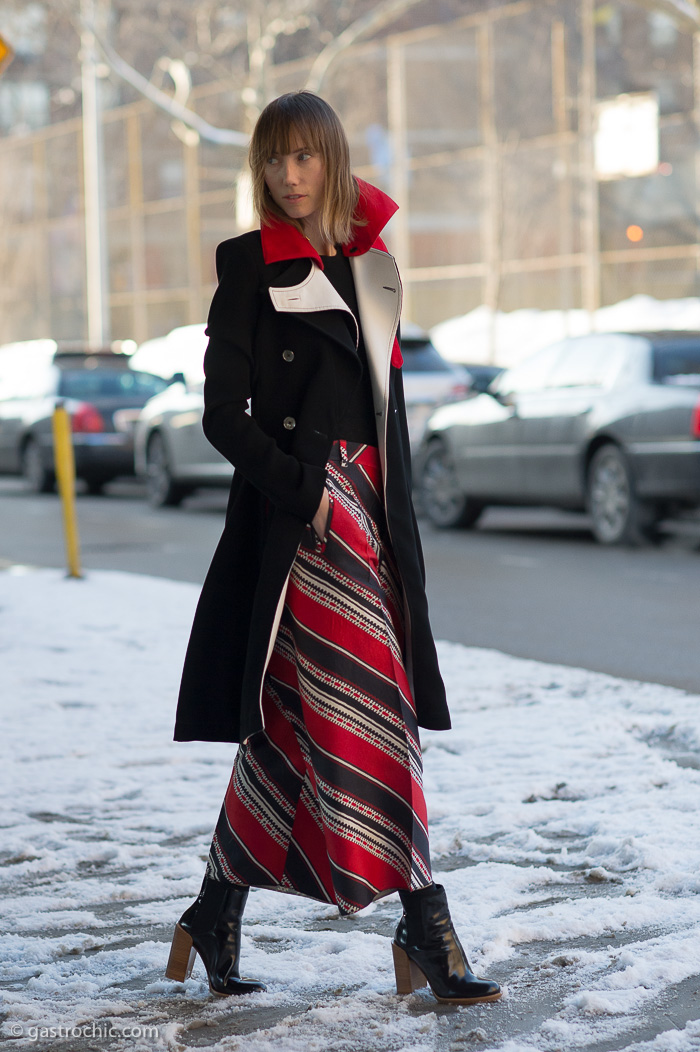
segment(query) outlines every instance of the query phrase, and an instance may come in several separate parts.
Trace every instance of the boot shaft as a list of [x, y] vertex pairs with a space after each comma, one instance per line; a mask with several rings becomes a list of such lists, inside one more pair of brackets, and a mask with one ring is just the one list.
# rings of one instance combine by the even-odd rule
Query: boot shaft
[[239, 929], [243, 912], [248, 895], [249, 889], [214, 879], [207, 874], [204, 878], [198, 897], [181, 917], [180, 924], [189, 932], [201, 932], [212, 931], [223, 926], [228, 927], [232, 924]]
[[405, 937], [408, 945], [420, 946], [444, 941], [452, 927], [448, 904], [444, 887], [435, 883], [426, 888], [401, 896], [404, 912]]

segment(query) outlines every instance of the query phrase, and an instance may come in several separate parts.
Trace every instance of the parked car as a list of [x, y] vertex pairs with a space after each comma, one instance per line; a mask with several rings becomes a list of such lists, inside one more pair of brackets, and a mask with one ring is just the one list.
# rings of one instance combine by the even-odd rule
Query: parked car
[[463, 366], [468, 372], [470, 379], [468, 390], [468, 395], [473, 395], [484, 392], [498, 375], [503, 371], [503, 367], [494, 365], [490, 365], [479, 363], [463, 362]]
[[81, 344], [57, 344], [53, 341], [28, 341], [26, 345], [18, 344], [0, 350], [0, 472], [23, 474], [30, 489], [36, 492], [50, 492], [55, 484], [53, 456], [52, 416], [56, 404], [62, 401], [70, 415], [77, 477], [84, 479], [90, 492], [99, 492], [105, 483], [118, 476], [133, 474], [133, 428], [141, 408], [154, 394], [168, 386], [162, 377], [130, 369], [129, 356], [107, 349], [93, 350]]
[[203, 398], [203, 358], [207, 343], [204, 323], [176, 328], [165, 336], [151, 340], [138, 349], [135, 355], [136, 361], [152, 362], [153, 366], [167, 371], [169, 362], [178, 369], [170, 386], [147, 403], [141, 412], [135, 429], [135, 470], [146, 482], [149, 502], [156, 507], [179, 505], [185, 497], [201, 487], [229, 487], [233, 472], [231, 464], [212, 447], [202, 432]]
[[[202, 362], [206, 344], [205, 325], [191, 325], [171, 331], [167, 336], [149, 341], [136, 352], [135, 359], [164, 369], [169, 361], [184, 369], [177, 376], [177, 382], [149, 402], [144, 408], [137, 423], [135, 441], [135, 465], [137, 473], [146, 479], [149, 499], [154, 506], [175, 506], [196, 489], [205, 486], [229, 486], [233, 468], [205, 439], [201, 427], [203, 408], [203, 379]], [[410, 323], [402, 325], [403, 374], [409, 431], [412, 447], [417, 448], [430, 412], [439, 404], [465, 396], [470, 382], [469, 374], [461, 366], [453, 366], [441, 357], [425, 331]]]
[[190, 381], [181, 373], [176, 375], [167, 390], [151, 399], [142, 412], [136, 425], [135, 446], [135, 467], [137, 474], [145, 478], [149, 502], [155, 507], [176, 506], [187, 496], [200, 487], [229, 488], [233, 473], [233, 467], [205, 438], [202, 428], [203, 402], [203, 381]]
[[443, 358], [433, 344], [427, 332], [411, 322], [401, 322], [401, 346], [404, 362], [402, 369], [409, 435], [412, 452], [417, 449], [424, 433], [427, 419], [436, 406], [446, 402], [458, 400], [467, 396], [471, 380], [470, 374], [463, 366], [450, 363]]
[[568, 339], [544, 349], [496, 378], [483, 395], [437, 409], [427, 424], [420, 484], [424, 511], [437, 527], [473, 526], [487, 505], [536, 505], [588, 511], [596, 538], [603, 544], [637, 543], [652, 535], [660, 518], [700, 505], [700, 332], [603, 333]]

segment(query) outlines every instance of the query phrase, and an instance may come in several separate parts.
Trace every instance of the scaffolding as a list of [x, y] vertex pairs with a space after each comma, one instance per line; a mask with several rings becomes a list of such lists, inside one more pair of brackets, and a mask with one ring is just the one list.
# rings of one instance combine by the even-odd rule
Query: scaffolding
[[[593, 310], [640, 292], [666, 299], [700, 294], [699, 38], [691, 4], [629, 0], [485, 0], [468, 14], [449, 23], [384, 36], [340, 51], [326, 72], [320, 92], [337, 108], [349, 133], [355, 173], [385, 188], [401, 206], [387, 233], [401, 269], [405, 288], [405, 316], [426, 327], [484, 304], [496, 311], [527, 307]], [[109, 321], [112, 338], [143, 340], [204, 318], [215, 284], [215, 244], [246, 229], [245, 209], [236, 210], [236, 183], [245, 163], [245, 150], [238, 145], [183, 141], [172, 132], [171, 119], [146, 99], [104, 112], [101, 122], [105, 160], [102, 190]], [[41, 337], [76, 338], [88, 336], [83, 149], [81, 120], [76, 119], [3, 140], [0, 155], [0, 342]], [[601, 177], [594, 152], [600, 104], [640, 95], [656, 99], [658, 165], [639, 174]], [[194, 88], [188, 104], [215, 127], [244, 128], [245, 104], [227, 81]], [[312, 63], [298, 62], [272, 68], [269, 79], [275, 93], [304, 86]]]

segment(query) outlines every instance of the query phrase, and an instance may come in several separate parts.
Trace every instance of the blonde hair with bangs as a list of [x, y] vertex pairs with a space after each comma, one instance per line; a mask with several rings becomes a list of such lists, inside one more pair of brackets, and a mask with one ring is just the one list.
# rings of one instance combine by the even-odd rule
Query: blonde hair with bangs
[[340, 120], [330, 105], [309, 90], [285, 93], [267, 105], [256, 122], [249, 148], [249, 163], [251, 171], [254, 207], [262, 225], [270, 225], [277, 219], [294, 226], [303, 234], [303, 222], [291, 218], [275, 203], [268, 191], [265, 181], [266, 164], [273, 154], [284, 155], [290, 153], [292, 143], [299, 142], [321, 156], [325, 172], [324, 195], [319, 224], [321, 236], [330, 244], [345, 244], [351, 240], [354, 226], [365, 224], [352, 218], [359, 198], [358, 186], [351, 172], [348, 140]]

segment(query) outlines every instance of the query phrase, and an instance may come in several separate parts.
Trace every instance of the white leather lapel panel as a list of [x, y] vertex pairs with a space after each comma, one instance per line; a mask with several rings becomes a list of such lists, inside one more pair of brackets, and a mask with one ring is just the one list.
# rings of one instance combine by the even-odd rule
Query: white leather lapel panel
[[286, 287], [269, 287], [269, 293], [275, 310], [279, 312], [313, 312], [327, 310], [343, 310], [352, 316], [357, 329], [357, 321], [346, 303], [328, 279], [321, 268], [312, 262], [310, 274], [298, 285]]
[[275, 310], [279, 312], [299, 312], [304, 313], [328, 310], [343, 310], [351, 316], [355, 324], [356, 337], [355, 342], [357, 347], [359, 339], [359, 331], [358, 322], [348, 305], [328, 279], [321, 268], [312, 262], [310, 272], [304, 280], [295, 286], [281, 287], [269, 287], [269, 293]]
[[394, 258], [386, 252], [371, 248], [367, 253], [351, 259], [363, 334], [371, 376], [381, 460], [383, 471], [385, 467], [387, 411], [388, 407], [390, 368], [393, 345], [401, 314], [402, 294], [400, 279]]

